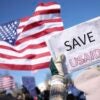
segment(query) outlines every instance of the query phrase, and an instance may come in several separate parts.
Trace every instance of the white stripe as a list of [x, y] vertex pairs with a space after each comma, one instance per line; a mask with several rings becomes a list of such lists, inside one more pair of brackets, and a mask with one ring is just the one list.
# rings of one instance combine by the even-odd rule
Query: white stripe
[[29, 45], [34, 44], [32, 45], [37, 44], [44, 42], [46, 39], [47, 41], [47, 38], [51, 37], [51, 36], [61, 32], [63, 31], [55, 31], [51, 33], [49, 34], [51, 35], [42, 37], [32, 40], [29, 40], [24, 42], [17, 46], [13, 46], [7, 43], [8, 42], [0, 41], [0, 45], [3, 46], [11, 47], [12, 48], [16, 50], [20, 50], [23, 49]]
[[13, 81], [9, 80], [7, 80], [5, 81], [4, 79], [3, 84], [4, 85], [13, 84]]
[[[22, 57], [28, 54], [39, 54], [44, 53], [49, 51], [47, 47], [43, 47], [45, 48], [35, 49], [28, 49], [21, 53], [20, 53], [13, 51], [5, 49], [0, 48], [0, 53], [10, 55], [11, 56]], [[0, 58], [2, 58], [1, 56]]]
[[21, 34], [19, 36], [17, 40], [21, 39], [28, 36], [32, 35], [37, 33], [37, 34], [42, 31], [49, 28], [60, 27], [64, 26], [63, 25], [62, 22], [55, 22], [51, 23], [45, 23], [42, 25], [35, 28], [33, 28], [24, 32]]
[[0, 58], [0, 63], [6, 64], [10, 64], [21, 65], [33, 65], [43, 63], [50, 62], [50, 58], [52, 58], [50, 56], [46, 56], [46, 57], [39, 58], [34, 60], [33, 58], [33, 60], [31, 59], [26, 60], [28, 59], [20, 59], [22, 60], [18, 59], [6, 59]]
[[3, 80], [2, 79], [1, 84], [7, 85], [5, 84], [12, 84], [14, 82], [10, 80], [5, 80], [7, 81]]
[[23, 28], [18, 28], [17, 31], [18, 34], [22, 32], [23, 30]]
[[5, 83], [2, 84], [4, 88], [5, 87], [12, 86], [13, 84], [14, 83], [3, 84]]
[[9, 82], [7, 81], [12, 82], [14, 81], [12, 79], [8, 79], [4, 78], [1, 80], [7, 82], [5, 81]]
[[47, 10], [54, 9], [60, 9], [60, 5], [54, 4], [53, 5], [45, 6], [38, 6], [35, 11]]
[[29, 20], [22, 22], [18, 25], [21, 27], [22, 26], [28, 25], [35, 22], [45, 20], [52, 19], [61, 18], [59, 13], [55, 13], [57, 14], [47, 14], [34, 16], [29, 18]]
[[6, 87], [7, 86], [12, 86], [14, 84], [12, 83], [8, 83], [4, 84], [5, 83], [1, 84]]

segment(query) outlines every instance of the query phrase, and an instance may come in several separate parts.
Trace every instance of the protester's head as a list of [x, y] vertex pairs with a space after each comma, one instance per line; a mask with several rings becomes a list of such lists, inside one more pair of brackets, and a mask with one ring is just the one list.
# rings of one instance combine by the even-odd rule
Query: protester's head
[[5, 95], [6, 94], [6, 90], [2, 90], [4, 91], [0, 91], [0, 95]]
[[18, 94], [16, 98], [18, 99], [16, 100], [23, 100], [23, 98], [22, 94]]
[[42, 95], [44, 99], [45, 100], [49, 100], [49, 90], [44, 90], [42, 94]]
[[23, 84], [22, 88], [22, 92], [25, 93], [29, 93], [29, 92], [25, 86]]
[[36, 94], [39, 95], [41, 93], [39, 88], [37, 87], [35, 87]]
[[68, 94], [66, 100], [75, 100], [75, 98], [73, 94]]
[[26, 93], [25, 96], [25, 100], [33, 100], [33, 97], [28, 93]]

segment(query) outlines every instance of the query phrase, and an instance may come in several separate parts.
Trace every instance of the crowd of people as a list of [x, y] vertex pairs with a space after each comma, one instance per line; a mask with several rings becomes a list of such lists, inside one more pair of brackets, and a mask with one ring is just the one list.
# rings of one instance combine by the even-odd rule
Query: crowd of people
[[[43, 91], [42, 91], [37, 87], [36, 86], [34, 90], [36, 93], [36, 95], [34, 96], [31, 95], [24, 85], [22, 86], [21, 91], [16, 93], [15, 95], [13, 90], [13, 92], [9, 92], [5, 91], [0, 92], [0, 100], [100, 100], [97, 98], [100, 98], [99, 94], [98, 90], [99, 92], [98, 86], [99, 86], [100, 67], [90, 68], [88, 68], [85, 72], [85, 74], [82, 74], [82, 75], [78, 77], [76, 81], [74, 81], [70, 78], [68, 78], [68, 76], [64, 78], [64, 72], [62, 67], [61, 69], [62, 65], [62, 62], [59, 60], [63, 60], [61, 58], [57, 60], [59, 61], [54, 62], [49, 66], [53, 68], [50, 68], [52, 76], [51, 77], [50, 84], [48, 85], [49, 87]], [[58, 97], [62, 96], [65, 96], [65, 99], [55, 99], [58, 95]], [[93, 84], [92, 83], [95, 83], [95, 85]], [[88, 84], [90, 82], [91, 84]], [[98, 99], [93, 99], [96, 98]], [[88, 85], [87, 87], [87, 83]], [[64, 97], [60, 97], [62, 98]], [[60, 90], [61, 89], [63, 90]], [[67, 95], [64, 95], [65, 94]]]
[[33, 100], [33, 98], [25, 87], [23, 86], [22, 88], [16, 91], [14, 90], [5, 90], [1, 92], [0, 93], [0, 100]]
[[[22, 91], [20, 91], [15, 94], [14, 95], [14, 91], [6, 93], [8, 92], [6, 91], [4, 91], [0, 92], [0, 100], [51, 100], [49, 99], [50, 95], [50, 90], [48, 90], [48, 89], [41, 92], [39, 88], [37, 87], [35, 88], [36, 92], [37, 95], [33, 97], [34, 96], [31, 96], [27, 89], [23, 86], [21, 90]], [[67, 97], [66, 95], [66, 100], [86, 100], [83, 92], [80, 91], [73, 86], [71, 88], [70, 86], [67, 92], [66, 90]]]

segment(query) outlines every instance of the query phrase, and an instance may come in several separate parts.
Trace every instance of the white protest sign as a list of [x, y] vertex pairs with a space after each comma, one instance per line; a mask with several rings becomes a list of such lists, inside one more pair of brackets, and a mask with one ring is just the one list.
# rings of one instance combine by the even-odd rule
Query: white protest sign
[[72, 27], [67, 29], [56, 35], [55, 35], [48, 40], [47, 43], [53, 57], [58, 55], [60, 53], [65, 54], [66, 58], [66, 64], [69, 71], [73, 71], [87, 67], [97, 63], [100, 62], [100, 17], [98, 17], [94, 19], [88, 21]]

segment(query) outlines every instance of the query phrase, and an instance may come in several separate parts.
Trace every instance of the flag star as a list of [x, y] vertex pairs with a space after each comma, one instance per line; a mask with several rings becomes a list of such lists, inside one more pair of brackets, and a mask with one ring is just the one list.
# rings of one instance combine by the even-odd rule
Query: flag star
[[6, 28], [5, 24], [3, 27]]
[[9, 30], [11, 30], [12, 29], [10, 25]]
[[16, 32], [12, 35], [16, 36]]
[[14, 33], [15, 31], [16, 30], [11, 31]]
[[13, 39], [16, 37], [12, 36]]
[[7, 38], [8, 36], [8, 34], [4, 34], [6, 35]]
[[6, 38], [3, 38], [3, 40], [6, 40]]
[[11, 38], [13, 35], [14, 34], [10, 34]]
[[10, 27], [10, 24], [8, 24], [8, 27]]
[[14, 24], [12, 24], [12, 27], [14, 27]]
[[14, 24], [17, 24], [17, 21], [15, 21]]
[[3, 37], [5, 36], [1, 34], [2, 38]]
[[9, 37], [7, 37], [7, 39], [12, 39]]
[[9, 43], [12, 43], [14, 41], [10, 40], [9, 39]]

